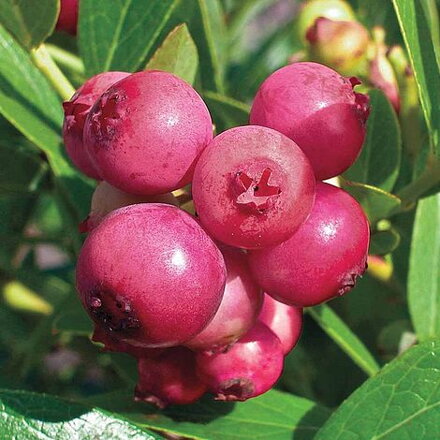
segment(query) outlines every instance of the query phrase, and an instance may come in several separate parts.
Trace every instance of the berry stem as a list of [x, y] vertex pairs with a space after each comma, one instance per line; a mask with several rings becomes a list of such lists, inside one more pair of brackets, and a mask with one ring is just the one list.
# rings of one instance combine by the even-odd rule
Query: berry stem
[[421, 196], [440, 182], [440, 161], [435, 156], [431, 155], [428, 158], [425, 170], [411, 183], [400, 190], [396, 195], [402, 199], [402, 211], [412, 209], [414, 204]]
[[55, 62], [61, 66], [66, 68], [71, 71], [77, 73], [75, 74], [83, 75], [85, 74], [84, 65], [81, 59], [77, 56], [55, 45], [49, 44], [45, 45], [47, 51]]
[[75, 92], [74, 88], [55, 63], [44, 44], [39, 47], [31, 51], [30, 55], [34, 63], [45, 76], [63, 100], [68, 101]]
[[367, 348], [363, 343], [347, 326], [329, 306], [324, 304], [322, 305], [305, 309], [307, 313], [311, 316], [324, 331], [369, 377], [373, 376], [381, 369], [374, 358]]

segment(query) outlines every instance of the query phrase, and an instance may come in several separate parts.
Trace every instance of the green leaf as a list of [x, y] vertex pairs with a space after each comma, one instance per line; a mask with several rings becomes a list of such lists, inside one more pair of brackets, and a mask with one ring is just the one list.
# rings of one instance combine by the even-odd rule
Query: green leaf
[[181, 24], [172, 30], [162, 44], [156, 51], [147, 64], [146, 68], [151, 69], [164, 70], [173, 73], [193, 85], [198, 67], [198, 55], [196, 46], [189, 32], [186, 24]]
[[400, 242], [400, 235], [395, 229], [391, 228], [383, 231], [374, 231], [371, 236], [370, 246], [369, 249], [369, 253], [373, 255], [385, 255], [390, 253], [394, 251], [398, 246]]
[[395, 10], [409, 55], [418, 87], [420, 99], [425, 119], [429, 132], [433, 152], [439, 157], [440, 155], [440, 108], [439, 104], [440, 100], [440, 78], [439, 65], [437, 61], [434, 45], [439, 45], [438, 41], [434, 41], [430, 31], [430, 22], [425, 13], [427, 11], [423, 8], [421, 0], [393, 0]]
[[440, 438], [440, 341], [430, 341], [412, 348], [386, 366], [377, 376], [367, 381], [357, 390], [337, 409], [318, 433], [315, 440], [370, 440], [374, 439], [393, 440], [413, 439], [430, 440]]
[[0, 171], [0, 191], [8, 193], [27, 192], [34, 192], [38, 190], [47, 173], [48, 165], [35, 155], [30, 153], [16, 145], [14, 146], [3, 145], [4, 140], [0, 139], [0, 163], [7, 164]]
[[24, 134], [27, 138], [41, 149], [47, 157], [51, 169], [55, 177], [56, 186], [62, 196], [62, 202], [67, 213], [66, 217], [70, 230], [72, 239], [78, 243], [80, 241], [77, 230], [77, 224], [88, 214], [90, 197], [93, 189], [91, 183], [77, 172], [66, 158], [61, 139], [61, 130], [63, 115], [61, 104], [55, 92], [48, 84], [45, 78], [30, 60], [29, 56], [0, 25], [0, 111], [8, 121]]
[[395, 113], [389, 101], [381, 91], [377, 90], [373, 90], [369, 92], [372, 111], [367, 122], [367, 136], [361, 154], [354, 164], [344, 173], [344, 177], [352, 181], [369, 184], [380, 188], [386, 191], [391, 191], [397, 179], [400, 167], [401, 153], [401, 142], [400, 127]]
[[362, 206], [369, 220], [370, 224], [373, 224], [382, 219], [388, 218], [397, 212], [401, 205], [401, 200], [396, 196], [378, 188], [370, 185], [348, 181], [341, 179], [342, 183], [342, 188], [351, 194]]
[[410, 313], [419, 339], [424, 340], [431, 338], [440, 338], [440, 193], [420, 200], [417, 208], [412, 240], [411, 244], [410, 263], [408, 283], [408, 297]]
[[274, 390], [268, 392], [258, 397], [240, 403], [214, 401], [212, 397], [206, 396], [197, 403], [190, 405], [169, 407], [163, 411], [159, 411], [146, 404], [132, 403], [131, 389], [124, 399], [120, 393], [106, 394], [89, 399], [88, 402], [118, 413], [140, 425], [153, 429], [162, 430], [186, 437], [202, 440], [220, 439], [224, 440], [257, 439], [255, 438], [283, 440], [311, 440], [319, 428], [329, 416], [329, 411], [309, 400]]
[[180, 3], [178, 14], [179, 19], [188, 23], [190, 32], [196, 44], [198, 50], [200, 66], [200, 73], [203, 89], [210, 90], [222, 93], [224, 89], [222, 64], [223, 48], [226, 34], [224, 26], [222, 9], [218, 0], [185, 0]]
[[216, 124], [218, 132], [230, 128], [240, 125], [244, 125], [248, 123], [250, 109], [249, 105], [246, 104], [229, 97], [213, 92], [206, 91], [203, 95], [204, 99], [212, 113], [214, 121]]
[[129, 422], [119, 417], [98, 409], [91, 408], [77, 403], [47, 395], [15, 390], [0, 390], [0, 427], [3, 440], [50, 438], [59, 440], [77, 438], [84, 440], [100, 439], [123, 440], [149, 440], [160, 439], [163, 437], [140, 428]]
[[0, 3], [0, 23], [7, 28], [16, 39], [25, 47], [29, 49], [36, 47], [42, 43], [53, 31], [59, 14], [60, 0], [40, 0], [33, 2], [26, 0], [3, 0]]
[[371, 376], [375, 374], [379, 371], [379, 366], [374, 358], [362, 342], [331, 308], [325, 304], [316, 307], [308, 308], [307, 311], [318, 324], [343, 351], [366, 373]]
[[163, 29], [169, 20], [178, 0], [150, 0], [146, 1], [128, 0], [81, 0], [79, 23], [79, 46], [88, 76], [110, 70], [134, 71], [140, 67]]

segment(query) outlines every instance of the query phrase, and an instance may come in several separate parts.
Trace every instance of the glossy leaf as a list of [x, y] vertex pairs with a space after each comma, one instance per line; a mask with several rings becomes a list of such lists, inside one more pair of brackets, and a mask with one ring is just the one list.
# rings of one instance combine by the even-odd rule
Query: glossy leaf
[[240, 125], [244, 125], [248, 123], [250, 108], [247, 104], [226, 96], [213, 92], [204, 92], [203, 97], [213, 116], [214, 121], [217, 127], [217, 132], [219, 132], [232, 127]]
[[373, 439], [394, 440], [410, 439], [429, 440], [440, 438], [440, 425], [439, 421], [440, 407], [440, 341], [430, 341], [412, 348], [386, 366], [377, 376], [367, 381], [357, 390], [336, 410], [316, 436], [315, 440], [369, 440]]
[[6, 119], [44, 152], [54, 175], [57, 188], [60, 192], [71, 230], [73, 239], [78, 240], [77, 233], [77, 224], [88, 214], [92, 185], [75, 170], [67, 159], [63, 150], [61, 136], [61, 130], [63, 115], [61, 104], [54, 90], [50, 87], [42, 74], [31, 62], [28, 54], [17, 44], [6, 30], [0, 26], [0, 111]]
[[170, 18], [178, 0], [150, 0], [146, 1], [128, 0], [81, 0], [79, 24], [79, 46], [88, 76], [110, 70], [135, 71], [140, 67]]
[[162, 44], [156, 51], [147, 64], [146, 69], [151, 69], [164, 70], [173, 73], [191, 84], [193, 84], [198, 68], [198, 55], [196, 46], [189, 32], [186, 24], [181, 24], [172, 30]]
[[329, 411], [308, 400], [275, 390], [270, 391], [256, 398], [251, 399], [245, 402], [215, 402], [211, 396], [205, 396], [197, 404], [170, 407], [160, 412], [145, 404], [133, 403], [130, 389], [130, 393], [124, 399], [119, 392], [95, 397], [89, 400], [94, 405], [103, 407], [111, 411], [118, 413], [140, 425], [154, 429], [162, 430], [186, 437], [202, 440], [210, 440], [219, 438], [223, 440], [266, 439], [289, 440], [311, 440], [319, 428], [329, 416]]
[[12, 146], [3, 145], [2, 139], [0, 142], [0, 163], [5, 164], [0, 175], [0, 192], [34, 192], [38, 190], [47, 173], [48, 168], [47, 163], [43, 161], [35, 155], [25, 151], [24, 148], [20, 148], [18, 145]]
[[181, 2], [178, 14], [181, 20], [188, 22], [189, 29], [198, 49], [200, 64], [200, 73], [203, 89], [210, 90], [222, 93], [224, 89], [222, 60], [223, 54], [223, 46], [225, 39], [225, 32], [222, 13], [220, 4], [218, 0], [188, 0]]
[[375, 374], [379, 371], [379, 366], [374, 358], [362, 342], [335, 312], [328, 306], [324, 304], [322, 305], [309, 308], [306, 310], [311, 316], [327, 334], [364, 372], [371, 376]]
[[400, 242], [400, 236], [396, 230], [391, 228], [383, 231], [374, 231], [371, 236], [370, 244], [369, 253], [373, 255], [385, 255], [390, 253], [394, 251], [398, 246]]
[[420, 0], [392, 0], [409, 55], [419, 91], [419, 95], [426, 123], [428, 128], [431, 141], [431, 147], [438, 158], [440, 154], [440, 73], [435, 51], [434, 46], [440, 43], [434, 40], [430, 30], [430, 22]]
[[408, 282], [408, 299], [411, 316], [419, 340], [425, 340], [431, 338], [440, 338], [440, 193], [419, 201], [417, 209], [411, 246], [409, 275]]
[[385, 219], [396, 213], [401, 205], [401, 200], [396, 196], [378, 188], [370, 185], [343, 180], [342, 181], [342, 188], [351, 194], [362, 206], [368, 218], [371, 225], [382, 219]]
[[29, 49], [36, 47], [42, 43], [52, 32], [55, 26], [58, 16], [60, 4], [60, 0], [41, 0], [29, 2], [28, 0], [2, 0], [0, 3], [0, 24], [6, 27], [13, 36], [25, 47]]
[[7, 440], [39, 438], [51, 438], [59, 440], [77, 438], [83, 440], [90, 440], [99, 438], [101, 440], [150, 440], [159, 439], [163, 437], [140, 428], [125, 420], [101, 410], [88, 407], [80, 404], [46, 395], [14, 390], [0, 390], [0, 407], [1, 435], [3, 440]]
[[350, 167], [344, 175], [347, 179], [352, 181], [369, 184], [380, 188], [386, 191], [391, 191], [397, 179], [400, 167], [401, 153], [401, 137], [399, 124], [395, 113], [389, 101], [381, 91], [377, 90], [370, 91], [371, 113], [368, 120], [367, 127], [367, 136], [361, 154], [354, 164]]

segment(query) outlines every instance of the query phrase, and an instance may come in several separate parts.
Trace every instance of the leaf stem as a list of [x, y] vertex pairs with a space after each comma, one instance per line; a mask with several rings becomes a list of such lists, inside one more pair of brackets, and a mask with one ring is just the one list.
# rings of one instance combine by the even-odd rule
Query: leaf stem
[[71, 71], [76, 73], [80, 75], [84, 75], [85, 73], [84, 65], [82, 61], [78, 56], [55, 45], [49, 44], [45, 44], [47, 51], [55, 62]]
[[75, 92], [74, 88], [55, 63], [43, 43], [39, 48], [32, 50], [30, 54], [34, 63], [45, 76], [63, 100], [69, 100]]
[[428, 158], [426, 168], [418, 178], [411, 183], [400, 190], [397, 195], [402, 201], [402, 211], [404, 211], [412, 208], [417, 199], [440, 182], [440, 162], [432, 153]]

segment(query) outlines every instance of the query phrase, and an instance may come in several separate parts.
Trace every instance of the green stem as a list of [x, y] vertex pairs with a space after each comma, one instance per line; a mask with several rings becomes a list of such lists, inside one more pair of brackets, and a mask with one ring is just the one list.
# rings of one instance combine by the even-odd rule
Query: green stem
[[427, 165], [424, 171], [418, 178], [398, 192], [397, 196], [402, 199], [402, 211], [410, 209], [417, 200], [421, 196], [440, 182], [440, 161], [433, 156], [430, 156], [427, 161]]
[[74, 88], [55, 63], [43, 43], [40, 47], [31, 51], [31, 57], [34, 63], [45, 76], [63, 100], [69, 100], [75, 92]]
[[77, 56], [57, 46], [50, 44], [46, 44], [47, 51], [56, 63], [65, 68], [71, 71], [80, 75], [85, 75], [84, 65], [81, 59]]

